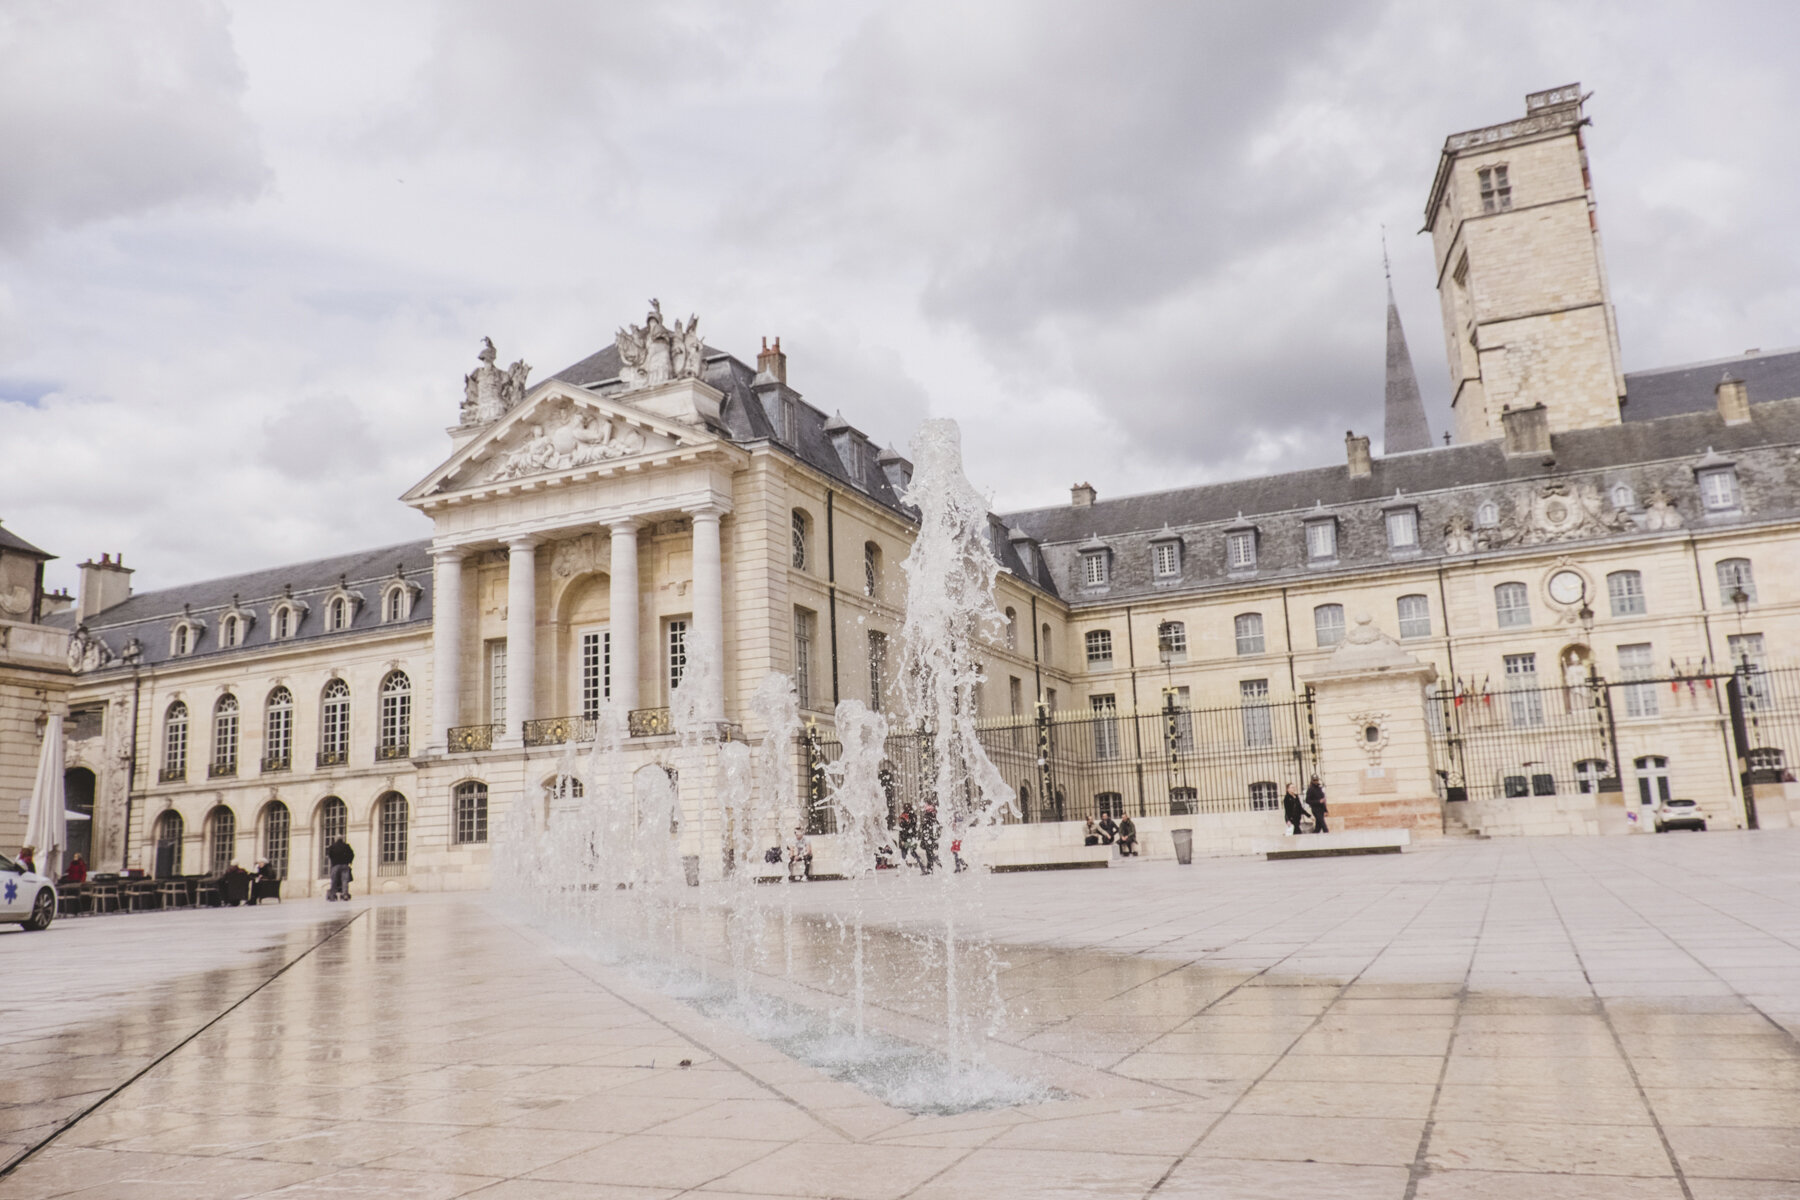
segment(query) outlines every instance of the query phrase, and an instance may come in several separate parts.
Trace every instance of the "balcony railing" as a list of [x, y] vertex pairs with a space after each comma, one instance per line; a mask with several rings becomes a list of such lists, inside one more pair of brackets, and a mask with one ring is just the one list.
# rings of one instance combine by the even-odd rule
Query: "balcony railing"
[[291, 770], [292, 762], [290, 753], [268, 755], [263, 758], [261, 768], [264, 773], [283, 772]]
[[339, 766], [347, 763], [347, 750], [343, 749], [320, 750], [317, 755], [316, 764], [319, 767]]
[[596, 734], [596, 721], [591, 718], [567, 716], [523, 721], [523, 742], [527, 747], [565, 744], [569, 742], [591, 742]]
[[631, 710], [628, 715], [628, 732], [630, 737], [647, 737], [667, 735], [674, 733], [671, 711], [668, 707]]
[[209, 764], [208, 773], [209, 779], [237, 776], [237, 764], [234, 760], [230, 762]]
[[409, 742], [403, 741], [389, 744], [377, 745], [375, 758], [377, 762], [404, 759], [410, 757]]
[[502, 735], [504, 728], [502, 722], [469, 726], [451, 727], [448, 731], [448, 751], [453, 753], [491, 750], [495, 739]]
[[185, 764], [174, 767], [164, 767], [159, 770], [158, 777], [158, 783], [184, 782], [186, 775]]

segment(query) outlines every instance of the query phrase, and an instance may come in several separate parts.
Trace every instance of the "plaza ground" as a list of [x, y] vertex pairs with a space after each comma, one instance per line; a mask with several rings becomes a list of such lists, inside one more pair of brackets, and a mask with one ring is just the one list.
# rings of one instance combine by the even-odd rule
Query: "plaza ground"
[[[951, 884], [977, 900], [979, 929], [999, 944], [1009, 1022], [988, 1053], [1003, 1069], [1051, 1084], [1059, 1098], [1022, 1108], [916, 1117], [794, 1061], [616, 968], [565, 950], [479, 893], [61, 920], [46, 934], [0, 933], [0, 1156], [40, 1147], [0, 1181], [0, 1197], [635, 1197], [1271, 1196], [1766, 1200], [1800, 1192], [1800, 831], [1459, 842], [1396, 856], [1269, 863], [1243, 859], [1006, 876]], [[787, 887], [798, 995], [834, 1002], [842, 973], [827, 969], [849, 883]], [[879, 948], [931, 927], [944, 884], [936, 878], [884, 879], [861, 890]], [[898, 1001], [871, 1015], [879, 1027], [930, 1040], [929, 1013]]]

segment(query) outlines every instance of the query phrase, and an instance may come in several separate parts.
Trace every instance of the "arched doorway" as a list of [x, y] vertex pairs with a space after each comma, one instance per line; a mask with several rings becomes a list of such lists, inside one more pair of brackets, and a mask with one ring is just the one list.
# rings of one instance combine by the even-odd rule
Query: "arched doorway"
[[85, 862], [92, 864], [93, 859], [92, 818], [95, 806], [96, 778], [92, 771], [83, 767], [75, 767], [65, 770], [65, 807], [69, 812], [86, 814], [87, 820], [70, 819], [66, 822], [67, 840], [64, 862], [70, 861], [75, 854], [80, 854]]
[[160, 815], [155, 826], [155, 860], [154, 877], [161, 879], [180, 875], [182, 867], [182, 845], [185, 832], [185, 823], [179, 812], [170, 809]]

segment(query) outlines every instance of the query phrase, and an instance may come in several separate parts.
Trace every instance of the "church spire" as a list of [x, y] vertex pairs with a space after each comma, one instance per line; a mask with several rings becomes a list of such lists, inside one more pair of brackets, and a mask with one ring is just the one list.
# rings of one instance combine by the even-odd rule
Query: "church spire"
[[1431, 448], [1431, 436], [1414, 369], [1396, 305], [1383, 233], [1384, 274], [1387, 278], [1387, 327], [1385, 396], [1384, 455]]

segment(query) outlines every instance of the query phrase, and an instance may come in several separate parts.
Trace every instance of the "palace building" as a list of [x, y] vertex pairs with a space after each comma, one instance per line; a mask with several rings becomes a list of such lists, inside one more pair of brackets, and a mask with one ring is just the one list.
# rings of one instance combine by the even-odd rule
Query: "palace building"
[[[1402, 824], [1416, 834], [1614, 833], [1650, 827], [1660, 798], [1693, 797], [1713, 828], [1786, 824], [1800, 739], [1800, 693], [1779, 661], [1800, 633], [1800, 349], [1623, 373], [1585, 150], [1584, 97], [1573, 85], [1528, 96], [1524, 118], [1448, 137], [1426, 200], [1453, 387], [1452, 444], [1434, 445], [1390, 290], [1383, 454], [1351, 432], [1343, 461], [1271, 476], [1112, 499], [1077, 484], [1067, 505], [992, 516], [1004, 627], [983, 649], [978, 703], [992, 755], [1017, 791], [1015, 843], [1076, 837], [1086, 816], [1130, 812], [1153, 853], [1167, 853], [1166, 828], [1191, 827], [1203, 852], [1233, 852], [1280, 828], [1280, 788], [1319, 773], [1345, 824]], [[702, 801], [712, 759], [676, 744], [668, 712], [692, 654], [724, 668], [692, 679], [722, 738], [762, 739], [750, 698], [769, 670], [791, 674], [811, 732], [793, 748], [801, 787], [815, 792], [839, 699], [890, 707], [912, 523], [907, 460], [792, 389], [779, 340], [749, 360], [703, 344], [693, 320], [669, 324], [656, 306], [603, 350], [534, 384], [523, 361], [502, 370], [490, 342], [468, 378], [443, 464], [401, 497], [433, 523], [430, 539], [136, 595], [121, 556], [83, 563], [75, 599], [43, 596], [39, 552], [0, 529], [0, 599], [13, 579], [29, 603], [0, 614], [6, 779], [29, 772], [44, 718], [66, 713], [71, 803], [91, 808], [90, 859], [188, 874], [266, 855], [298, 894], [319, 886], [323, 843], [346, 835], [373, 887], [444, 889], [485, 885], [491, 849], [514, 806], [569, 802], [557, 781], [607, 705], [630, 714], [624, 753], [631, 771], [679, 772], [684, 846], [716, 874], [724, 835]], [[893, 739], [895, 777], [914, 770], [919, 734]]]

